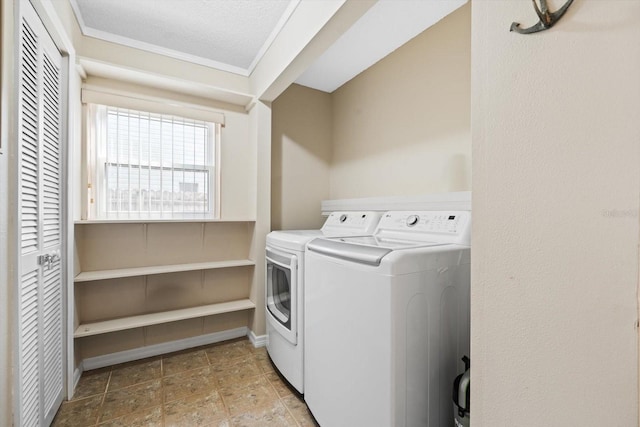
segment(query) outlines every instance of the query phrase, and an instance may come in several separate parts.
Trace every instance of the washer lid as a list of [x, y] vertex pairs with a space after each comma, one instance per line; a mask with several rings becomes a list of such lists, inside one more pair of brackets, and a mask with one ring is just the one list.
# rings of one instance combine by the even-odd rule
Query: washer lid
[[396, 250], [443, 245], [445, 243], [423, 242], [391, 240], [382, 239], [371, 236], [362, 236], [360, 237], [326, 238], [317, 238], [308, 243], [307, 248], [311, 251], [327, 256], [353, 262], [375, 266], [379, 266], [383, 258], [390, 253]]

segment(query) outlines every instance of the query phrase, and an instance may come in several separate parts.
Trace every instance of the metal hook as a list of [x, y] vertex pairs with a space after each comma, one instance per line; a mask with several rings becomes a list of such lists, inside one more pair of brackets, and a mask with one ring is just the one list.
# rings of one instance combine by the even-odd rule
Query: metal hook
[[540, 8], [535, 0], [532, 0], [536, 13], [540, 19], [538, 23], [528, 28], [520, 28], [520, 23], [513, 22], [509, 31], [514, 31], [523, 34], [529, 34], [549, 29], [558, 22], [565, 13], [574, 0], [568, 0], [560, 9], [555, 12], [550, 12], [548, 8], [546, 0], [540, 0]]

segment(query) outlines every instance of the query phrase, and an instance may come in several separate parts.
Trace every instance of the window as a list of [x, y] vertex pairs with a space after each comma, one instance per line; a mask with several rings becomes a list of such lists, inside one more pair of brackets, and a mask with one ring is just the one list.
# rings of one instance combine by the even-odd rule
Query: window
[[216, 190], [216, 150], [219, 137], [219, 124], [187, 118], [95, 104], [89, 104], [90, 125], [89, 140], [90, 186], [90, 211], [94, 218], [149, 219], [205, 217], [212, 218], [217, 216]]

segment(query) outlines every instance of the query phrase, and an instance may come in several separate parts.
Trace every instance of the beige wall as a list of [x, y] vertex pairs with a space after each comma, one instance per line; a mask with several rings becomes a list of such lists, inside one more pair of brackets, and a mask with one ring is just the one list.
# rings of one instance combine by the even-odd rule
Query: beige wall
[[530, 3], [515, 1], [473, 1], [473, 212], [471, 394], [474, 427], [517, 426], [638, 426], [637, 286], [638, 282], [638, 221], [640, 170], [640, 42], [640, 2], [632, 0], [611, 2], [588, 0], [575, 2], [561, 23], [545, 33], [523, 36], [507, 31], [512, 20], [531, 26], [537, 20]]
[[272, 214], [272, 229], [299, 229], [320, 227], [323, 222], [320, 212], [320, 201], [327, 199], [413, 195], [429, 193], [470, 190], [470, 139], [470, 5], [467, 4], [347, 83], [331, 95], [293, 84], [273, 103]]
[[435, 192], [461, 191], [470, 190], [470, 6], [468, 3], [332, 93], [333, 111], [333, 153], [330, 175], [330, 199], [424, 194]]
[[332, 121], [331, 96], [326, 93], [294, 84], [273, 102], [272, 109], [273, 124], [272, 129], [271, 220], [271, 228], [275, 230], [288, 229], [308, 229], [321, 228], [323, 221], [320, 212], [320, 201], [329, 198], [329, 171], [331, 156]]

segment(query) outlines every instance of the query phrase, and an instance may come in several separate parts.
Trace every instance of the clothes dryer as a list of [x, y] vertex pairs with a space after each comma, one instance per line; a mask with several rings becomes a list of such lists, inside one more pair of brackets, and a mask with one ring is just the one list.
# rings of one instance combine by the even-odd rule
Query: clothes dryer
[[432, 212], [389, 212], [383, 215], [372, 237], [317, 238], [308, 243], [306, 252], [305, 343], [305, 400], [317, 421], [324, 427], [360, 426], [377, 427], [448, 427], [453, 425], [451, 406], [451, 384], [463, 367], [459, 362], [464, 354], [469, 354], [470, 212]]
[[305, 246], [307, 242], [317, 237], [342, 236], [358, 236], [371, 235], [375, 229], [382, 212], [335, 212], [331, 213], [320, 230], [302, 230], [274, 231], [268, 234], [266, 240], [266, 294], [265, 298], [266, 308], [267, 351], [276, 368], [298, 392], [304, 393], [304, 371], [303, 367], [304, 355], [304, 284]]

